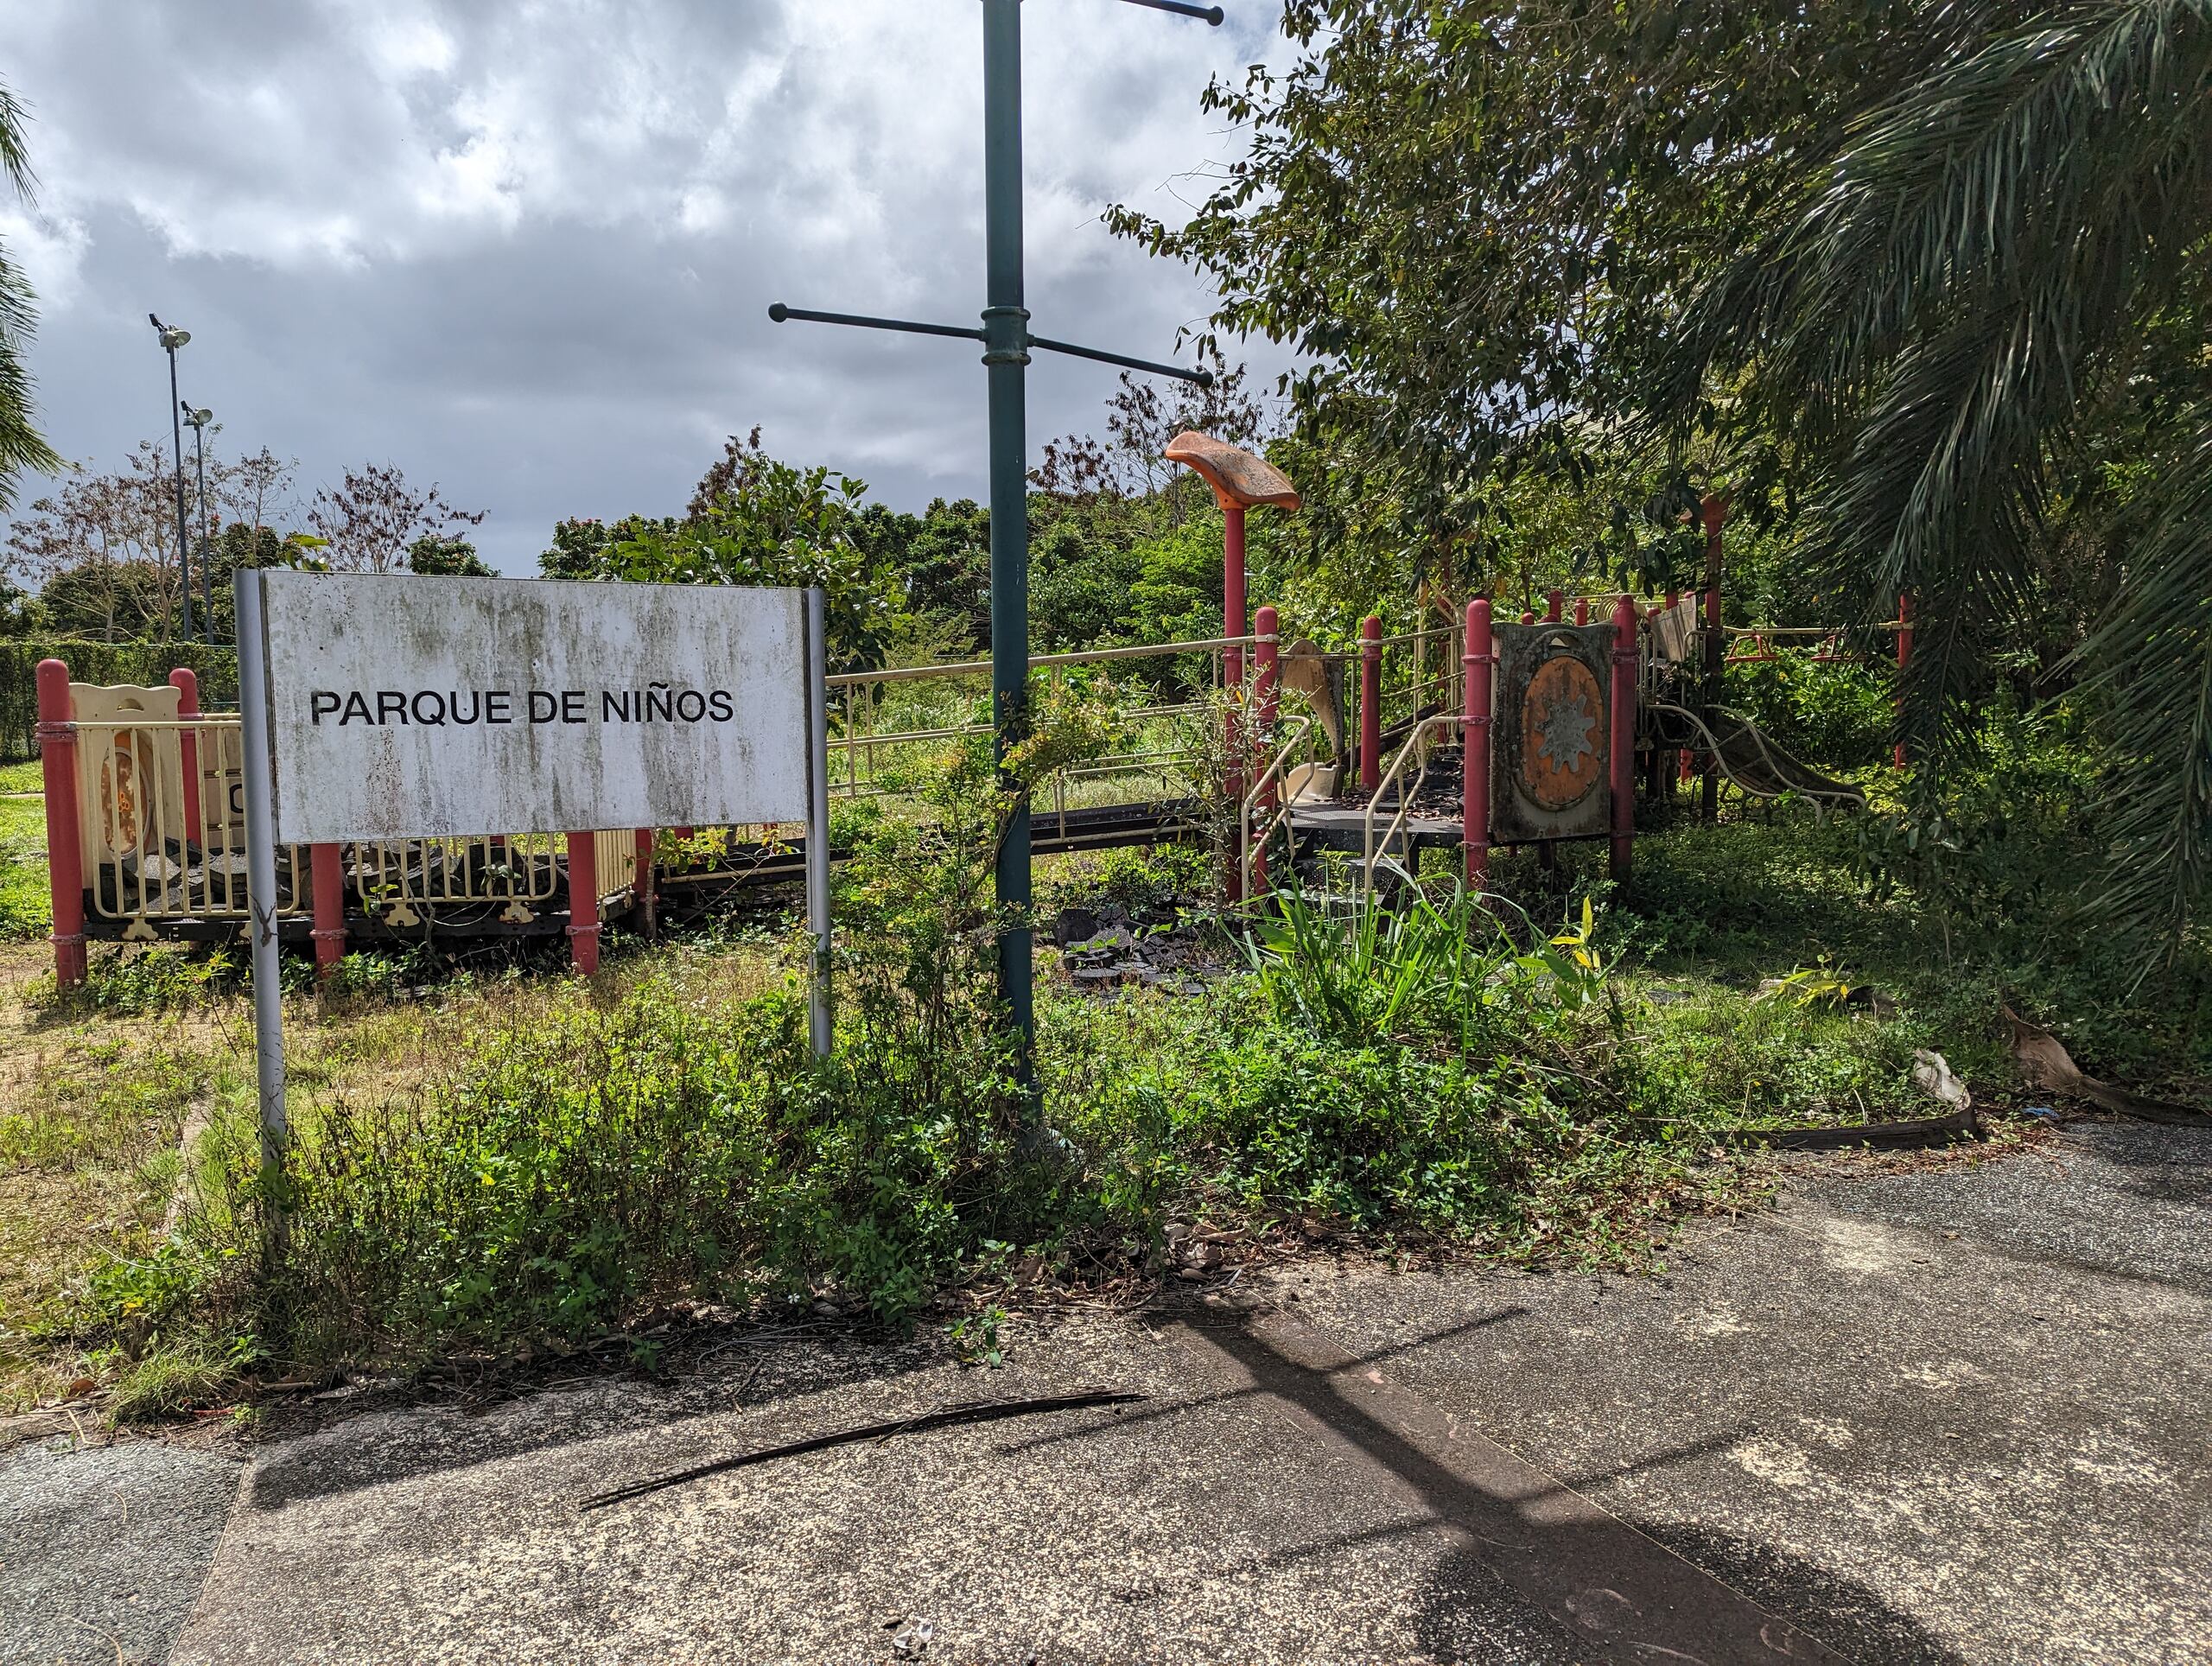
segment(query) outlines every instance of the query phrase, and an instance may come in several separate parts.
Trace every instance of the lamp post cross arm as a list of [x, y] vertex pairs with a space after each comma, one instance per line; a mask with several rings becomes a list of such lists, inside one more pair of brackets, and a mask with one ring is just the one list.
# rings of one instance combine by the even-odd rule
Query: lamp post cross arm
[[[794, 321], [988, 341], [990, 334], [983, 328], [836, 313], [796, 308], [778, 302], [768, 308], [770, 319], [778, 323]], [[1020, 350], [1036, 348], [1186, 381], [1204, 388], [1211, 385], [1214, 378], [1206, 370], [1186, 368], [1036, 335], [1023, 329], [1019, 332]]]

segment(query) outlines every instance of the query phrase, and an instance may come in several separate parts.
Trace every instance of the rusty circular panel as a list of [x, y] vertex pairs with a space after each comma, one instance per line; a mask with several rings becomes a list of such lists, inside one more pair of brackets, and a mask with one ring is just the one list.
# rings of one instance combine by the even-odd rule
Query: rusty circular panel
[[1545, 663], [1531, 679], [1522, 709], [1521, 760], [1522, 784], [1530, 798], [1548, 811], [1560, 811], [1580, 801], [1598, 784], [1604, 773], [1603, 698], [1596, 678], [1582, 660], [1561, 655]]

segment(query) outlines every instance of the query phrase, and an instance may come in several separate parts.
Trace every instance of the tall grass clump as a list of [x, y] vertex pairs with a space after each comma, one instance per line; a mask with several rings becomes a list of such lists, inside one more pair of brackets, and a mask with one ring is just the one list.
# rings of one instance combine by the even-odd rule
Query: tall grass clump
[[1370, 899], [1346, 915], [1331, 915], [1294, 893], [1280, 893], [1247, 938], [1250, 975], [1204, 1002], [1173, 1008], [1154, 1001], [1135, 1039], [1123, 1013], [1062, 1007], [1053, 1031], [1060, 1125], [1084, 1144], [1101, 1201], [1122, 1220], [1155, 1221], [1168, 1210], [1327, 1221], [1334, 1230], [1414, 1232], [1524, 1254], [1558, 1252], [1611, 1263], [1645, 1256], [1670, 1211], [1730, 1192], [1738, 1178], [1733, 1164], [1707, 1165], [1706, 1145], [1640, 1116], [1620, 1089], [1613, 1038], [1620, 1020], [1592, 907], [1549, 933], [1492, 914], [1500, 900], [1459, 890], [1435, 899], [1409, 884], [1394, 908]]

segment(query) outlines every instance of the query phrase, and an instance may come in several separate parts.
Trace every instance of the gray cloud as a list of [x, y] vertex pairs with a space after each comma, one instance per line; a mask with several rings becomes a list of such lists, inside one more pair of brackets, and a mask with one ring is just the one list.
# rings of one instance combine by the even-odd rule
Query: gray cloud
[[[480, 542], [505, 569], [526, 571], [556, 518], [677, 509], [725, 434], [761, 423], [779, 455], [849, 468], [894, 505], [983, 490], [982, 374], [967, 346], [766, 321], [769, 301], [969, 322], [982, 303], [980, 31], [976, 0], [540, 0], [493, 8], [423, 0], [202, 0], [152, 7], [130, 0], [0, 0], [10, 52], [0, 73], [29, 104], [42, 195], [35, 217], [0, 211], [0, 236], [30, 270], [45, 315], [33, 356], [47, 430], [63, 454], [105, 464], [166, 423], [167, 378], [145, 313], [188, 326], [187, 396], [217, 410], [226, 446], [299, 455], [308, 486], [349, 463], [389, 461], [489, 512]], [[1218, 31], [1106, 0], [1031, 0], [1025, 5], [1030, 302], [1041, 333], [1161, 358], [1211, 301], [1193, 277], [1107, 238], [1096, 218], [1115, 200], [1167, 213], [1236, 142], [1196, 107], [1206, 79], [1276, 52], [1272, 0], [1230, 0], [1232, 23]], [[1031, 373], [1031, 442], [1094, 426], [1112, 371], [1049, 359]]]

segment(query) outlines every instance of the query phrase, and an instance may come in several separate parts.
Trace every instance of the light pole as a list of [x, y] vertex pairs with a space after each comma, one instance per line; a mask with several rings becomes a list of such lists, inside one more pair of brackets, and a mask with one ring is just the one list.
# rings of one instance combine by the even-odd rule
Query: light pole
[[191, 582], [184, 487], [181, 469], [181, 404], [177, 392], [176, 351], [192, 339], [186, 329], [166, 326], [150, 311], [148, 317], [168, 355], [170, 376], [175, 466], [175, 494], [181, 599], [181, 635], [189, 641], [194, 631]]
[[[1210, 386], [1211, 374], [1035, 335], [1028, 328], [1023, 260], [1020, 0], [982, 0], [986, 302], [980, 328], [771, 305], [769, 317], [972, 340], [982, 343], [987, 377], [990, 534], [992, 684], [995, 747], [1001, 762], [1024, 728], [1028, 666], [1026, 373], [1033, 347]], [[1027, 806], [1017, 804], [997, 849], [995, 891], [1002, 915], [998, 944], [1000, 995], [1020, 1040], [1020, 1076], [1034, 1095], [1032, 930], [1026, 918], [1032, 901], [1032, 844]], [[1127, 0], [1131, 3], [1218, 25], [1224, 20], [1222, 8], [1186, 0]]]
[[205, 475], [204, 441], [207, 426], [213, 420], [211, 409], [196, 409], [185, 405], [182, 419], [195, 430], [196, 500], [200, 527], [199, 550], [203, 607], [202, 619], [208, 646], [215, 644], [210, 550], [210, 526]]

